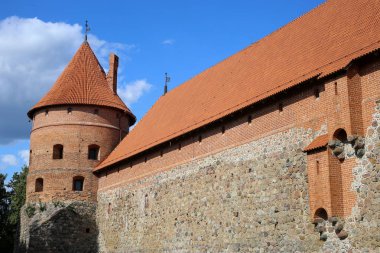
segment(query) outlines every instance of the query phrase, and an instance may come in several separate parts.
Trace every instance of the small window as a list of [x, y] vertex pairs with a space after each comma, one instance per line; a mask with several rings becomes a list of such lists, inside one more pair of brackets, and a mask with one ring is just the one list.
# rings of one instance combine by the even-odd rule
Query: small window
[[334, 87], [335, 95], [338, 95], [338, 85], [336, 81], [334, 84]]
[[145, 164], [147, 161], [147, 157], [145, 157], [144, 160]]
[[163, 150], [161, 150], [160, 153], [160, 157], [163, 157]]
[[199, 143], [203, 142], [202, 141], [202, 135], [199, 135], [198, 140]]
[[320, 92], [319, 89], [315, 89], [314, 94], [314, 95], [317, 100], [320, 96]]
[[279, 103], [278, 108], [279, 112], [283, 112], [283, 103]]
[[178, 145], [178, 150], [181, 150], [182, 146], [180, 142]]
[[84, 178], [85, 177], [79, 176], [73, 178], [73, 191], [83, 191], [84, 182]]
[[88, 159], [91, 160], [99, 160], [99, 153], [100, 147], [97, 145], [93, 144], [88, 147]]
[[223, 135], [225, 132], [225, 126], [222, 126], [222, 127], [221, 131]]
[[72, 108], [70, 106], [67, 110], [67, 113], [70, 114], [72, 113]]
[[48, 116], [49, 112], [49, 110], [47, 108], [45, 111], [45, 116]]
[[53, 159], [63, 159], [63, 145], [59, 144], [57, 144], [53, 146]]
[[250, 126], [252, 122], [252, 116], [250, 115], [249, 114], [248, 119], [247, 121]]
[[43, 179], [41, 178], [37, 178], [35, 184], [35, 192], [42, 192], [43, 190]]
[[320, 172], [320, 164], [319, 160], [316, 160], [316, 172], [318, 176]]

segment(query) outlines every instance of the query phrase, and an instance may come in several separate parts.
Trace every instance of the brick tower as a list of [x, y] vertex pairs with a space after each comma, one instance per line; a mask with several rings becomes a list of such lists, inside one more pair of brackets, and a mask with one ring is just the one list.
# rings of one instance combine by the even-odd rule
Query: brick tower
[[109, 73], [106, 75], [86, 40], [81, 46], [49, 92], [29, 111], [28, 115], [33, 121], [30, 144], [30, 166], [27, 184], [26, 204], [22, 213], [20, 236], [20, 252], [72, 252], [96, 252], [96, 242], [97, 230], [95, 222], [97, 183], [97, 178], [92, 172], [93, 168], [108, 155], [128, 132], [129, 126], [135, 123], [135, 117], [122, 101], [117, 94], [117, 78], [118, 58], [115, 54], [110, 55]]

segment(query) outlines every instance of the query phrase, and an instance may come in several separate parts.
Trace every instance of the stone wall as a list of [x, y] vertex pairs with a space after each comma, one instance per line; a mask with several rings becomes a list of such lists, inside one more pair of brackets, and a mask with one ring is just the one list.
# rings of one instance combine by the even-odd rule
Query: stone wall
[[353, 181], [350, 189], [356, 192], [356, 204], [349, 216], [345, 218], [333, 217], [314, 225], [310, 212], [307, 185], [306, 155], [301, 149], [317, 136], [326, 132], [326, 126], [316, 132], [304, 129], [291, 129], [285, 132], [266, 137], [259, 140], [178, 166], [169, 171], [139, 180], [119, 188], [114, 188], [98, 194], [97, 220], [99, 228], [99, 252], [267, 252], [380, 252], [380, 165], [380, 101], [378, 101], [371, 125], [368, 127], [365, 139], [365, 155], [358, 157], [351, 154]]
[[15, 253], [93, 253], [98, 252], [97, 240], [98, 232], [95, 220], [96, 207], [96, 203], [80, 202], [54, 202], [52, 203], [44, 203], [26, 204], [21, 211], [21, 221], [19, 235], [19, 243], [15, 249]]
[[320, 234], [316, 232], [310, 217], [308, 203], [306, 155], [301, 149], [317, 135], [324, 133], [326, 129], [313, 133], [311, 129], [295, 128], [234, 148], [178, 166], [168, 171], [136, 181], [125, 186], [98, 193], [98, 205], [97, 218], [99, 229], [99, 252], [253, 252], [309, 252], [318, 251], [321, 247]]

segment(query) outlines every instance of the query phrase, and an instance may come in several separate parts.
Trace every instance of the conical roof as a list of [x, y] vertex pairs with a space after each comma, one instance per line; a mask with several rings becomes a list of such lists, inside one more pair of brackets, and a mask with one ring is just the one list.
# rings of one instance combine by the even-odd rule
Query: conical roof
[[98, 61], [88, 42], [84, 42], [78, 50], [63, 72], [48, 93], [28, 112], [28, 116], [31, 118], [35, 110], [45, 107], [57, 105], [72, 105], [76, 104], [81, 105], [95, 105], [116, 108], [126, 112], [130, 117], [132, 121], [131, 124], [135, 123], [136, 118], [120, 98], [117, 94], [115, 94], [108, 84], [105, 73]]

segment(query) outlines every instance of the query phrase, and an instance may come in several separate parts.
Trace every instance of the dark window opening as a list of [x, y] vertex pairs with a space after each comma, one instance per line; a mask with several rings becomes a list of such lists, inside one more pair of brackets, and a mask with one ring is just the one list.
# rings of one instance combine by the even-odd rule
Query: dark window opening
[[108, 211], [107, 209], [108, 214], [110, 214], [112, 210], [112, 207], [110, 202], [108, 205]]
[[41, 178], [37, 178], [35, 184], [35, 192], [42, 192], [43, 190], [43, 179]]
[[324, 219], [322, 220], [326, 220], [328, 219], [328, 215], [326, 210], [324, 208], [321, 208], [317, 209], [314, 215], [314, 219], [319, 218]]
[[160, 157], [163, 157], [163, 150], [161, 150], [160, 153]]
[[147, 160], [147, 157], [145, 157], [144, 161], [146, 164]]
[[316, 172], [318, 176], [320, 172], [320, 163], [317, 159], [316, 164]]
[[48, 116], [49, 112], [49, 110], [45, 110], [45, 116]]
[[334, 84], [334, 87], [335, 95], [338, 95], [338, 85], [336, 81]]
[[59, 144], [57, 144], [53, 146], [53, 159], [63, 159], [63, 145]]
[[99, 160], [99, 153], [100, 147], [97, 145], [93, 144], [93, 145], [88, 146], [88, 159], [91, 160]]
[[315, 98], [319, 98], [320, 97], [320, 93], [319, 89], [316, 89], [314, 92], [314, 94]]
[[337, 129], [334, 134], [333, 137], [336, 140], [338, 140], [342, 142], [346, 142], [347, 140], [347, 134], [345, 130], [341, 128], [339, 129]]
[[283, 104], [281, 103], [280, 102], [278, 106], [279, 112], [283, 112]]
[[72, 108], [70, 106], [67, 110], [67, 113], [70, 114], [72, 113]]
[[144, 207], [146, 208], [150, 207], [149, 206], [148, 194], [146, 194], [145, 196], [145, 200], [144, 203], [145, 201]]
[[73, 191], [83, 191], [84, 182], [84, 178], [85, 177], [79, 176], [73, 178]]
[[199, 135], [198, 140], [199, 143], [203, 142], [202, 141], [202, 137], [203, 136]]
[[222, 126], [222, 127], [221, 131], [223, 135], [225, 132], [225, 126]]
[[252, 116], [250, 115], [249, 114], [248, 119], [247, 121], [249, 125], [252, 123]]
[[182, 146], [180, 142], [178, 145], [178, 150], [181, 150]]
[[90, 233], [90, 228], [86, 228], [85, 232], [86, 230], [86, 233]]

